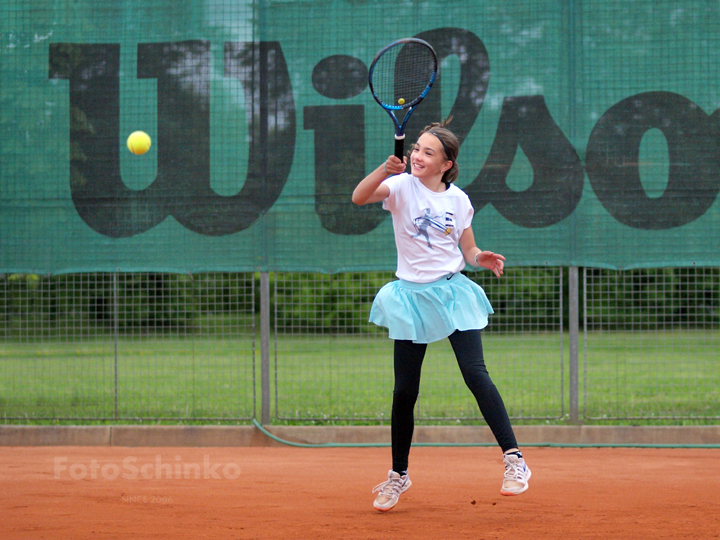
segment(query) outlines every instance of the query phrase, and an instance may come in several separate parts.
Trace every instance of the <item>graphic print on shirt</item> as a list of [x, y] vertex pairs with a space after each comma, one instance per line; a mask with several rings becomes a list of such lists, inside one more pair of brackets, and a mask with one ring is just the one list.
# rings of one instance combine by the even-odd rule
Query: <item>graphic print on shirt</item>
[[413, 224], [417, 232], [417, 234], [410, 236], [413, 238], [424, 237], [429, 248], [434, 249], [431, 243], [428, 232], [428, 228], [433, 228], [437, 230], [442, 231], [445, 236], [449, 235], [452, 231], [454, 227], [453, 217], [453, 213], [449, 212], [436, 216], [432, 216], [430, 212], [430, 208], [425, 208], [425, 215], [413, 219]]

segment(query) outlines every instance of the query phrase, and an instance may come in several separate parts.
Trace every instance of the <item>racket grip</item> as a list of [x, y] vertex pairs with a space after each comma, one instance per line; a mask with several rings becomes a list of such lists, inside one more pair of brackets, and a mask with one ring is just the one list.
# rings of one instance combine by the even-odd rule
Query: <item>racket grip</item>
[[399, 135], [401, 136], [395, 135], [395, 150], [394, 155], [402, 161], [404, 156], [404, 150], [405, 134]]

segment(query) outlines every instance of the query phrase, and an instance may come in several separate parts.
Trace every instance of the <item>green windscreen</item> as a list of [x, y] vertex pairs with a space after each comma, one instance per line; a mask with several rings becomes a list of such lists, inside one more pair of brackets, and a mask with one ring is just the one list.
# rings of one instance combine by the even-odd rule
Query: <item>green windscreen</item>
[[[114, 0], [3, 0], [0, 11], [0, 272], [56, 273], [94, 271], [338, 271], [394, 269], [396, 256], [389, 216], [378, 204], [356, 208], [349, 199], [355, 185], [394, 151], [393, 124], [368, 90], [367, 73], [375, 52], [394, 39], [415, 36], [430, 42], [440, 59], [440, 76], [407, 125], [409, 142], [425, 124], [453, 115], [451, 125], [461, 142], [458, 185], [468, 193], [475, 209], [474, 230], [479, 247], [505, 254], [509, 265], [568, 265], [619, 268], [698, 265], [720, 266], [720, 112], [720, 3], [707, 1], [523, 0], [344, 1]], [[126, 138], [139, 129], [152, 138], [151, 151], [141, 156], [128, 152]]]

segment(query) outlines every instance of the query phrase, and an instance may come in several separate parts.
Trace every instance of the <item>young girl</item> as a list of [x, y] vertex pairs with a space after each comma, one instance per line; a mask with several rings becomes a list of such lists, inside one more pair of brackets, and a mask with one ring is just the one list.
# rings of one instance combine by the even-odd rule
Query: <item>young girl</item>
[[399, 279], [385, 285], [378, 293], [371, 309], [370, 321], [389, 329], [389, 337], [394, 340], [394, 366], [395, 380], [391, 419], [392, 465], [387, 480], [374, 488], [372, 493], [379, 492], [373, 506], [380, 511], [388, 511], [397, 504], [399, 496], [412, 485], [407, 472], [409, 454], [414, 427], [413, 409], [418, 396], [421, 368], [427, 344], [449, 337], [464, 379], [503, 452], [505, 471], [501, 495], [516, 495], [526, 491], [531, 473], [520, 452], [503, 402], [485, 367], [480, 333], [493, 310], [482, 288], [460, 273], [467, 264], [488, 268], [499, 278], [503, 273], [505, 257], [490, 251], [482, 251], [476, 246], [471, 224], [474, 211], [466, 194], [453, 184], [458, 175], [457, 156], [460, 144], [454, 134], [446, 128], [449, 119], [441, 124], [435, 123], [424, 128], [410, 155], [411, 174], [405, 173], [407, 158], [401, 161], [393, 155], [360, 182], [353, 193], [352, 201], [359, 205], [382, 201], [385, 209], [391, 212], [398, 258], [396, 275]]

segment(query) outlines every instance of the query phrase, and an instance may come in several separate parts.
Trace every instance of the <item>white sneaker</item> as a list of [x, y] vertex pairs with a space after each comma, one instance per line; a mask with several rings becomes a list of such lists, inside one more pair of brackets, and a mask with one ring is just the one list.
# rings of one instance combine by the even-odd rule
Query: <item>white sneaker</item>
[[528, 482], [531, 476], [531, 472], [523, 459], [514, 454], [504, 455], [503, 459], [505, 467], [504, 479], [500, 493], [507, 496], [518, 495], [526, 491], [529, 487]]
[[379, 492], [374, 502], [374, 506], [377, 510], [384, 511], [389, 511], [397, 504], [400, 494], [406, 491], [412, 485], [408, 475], [401, 475], [391, 469], [388, 474], [388, 480], [377, 485], [371, 492]]

